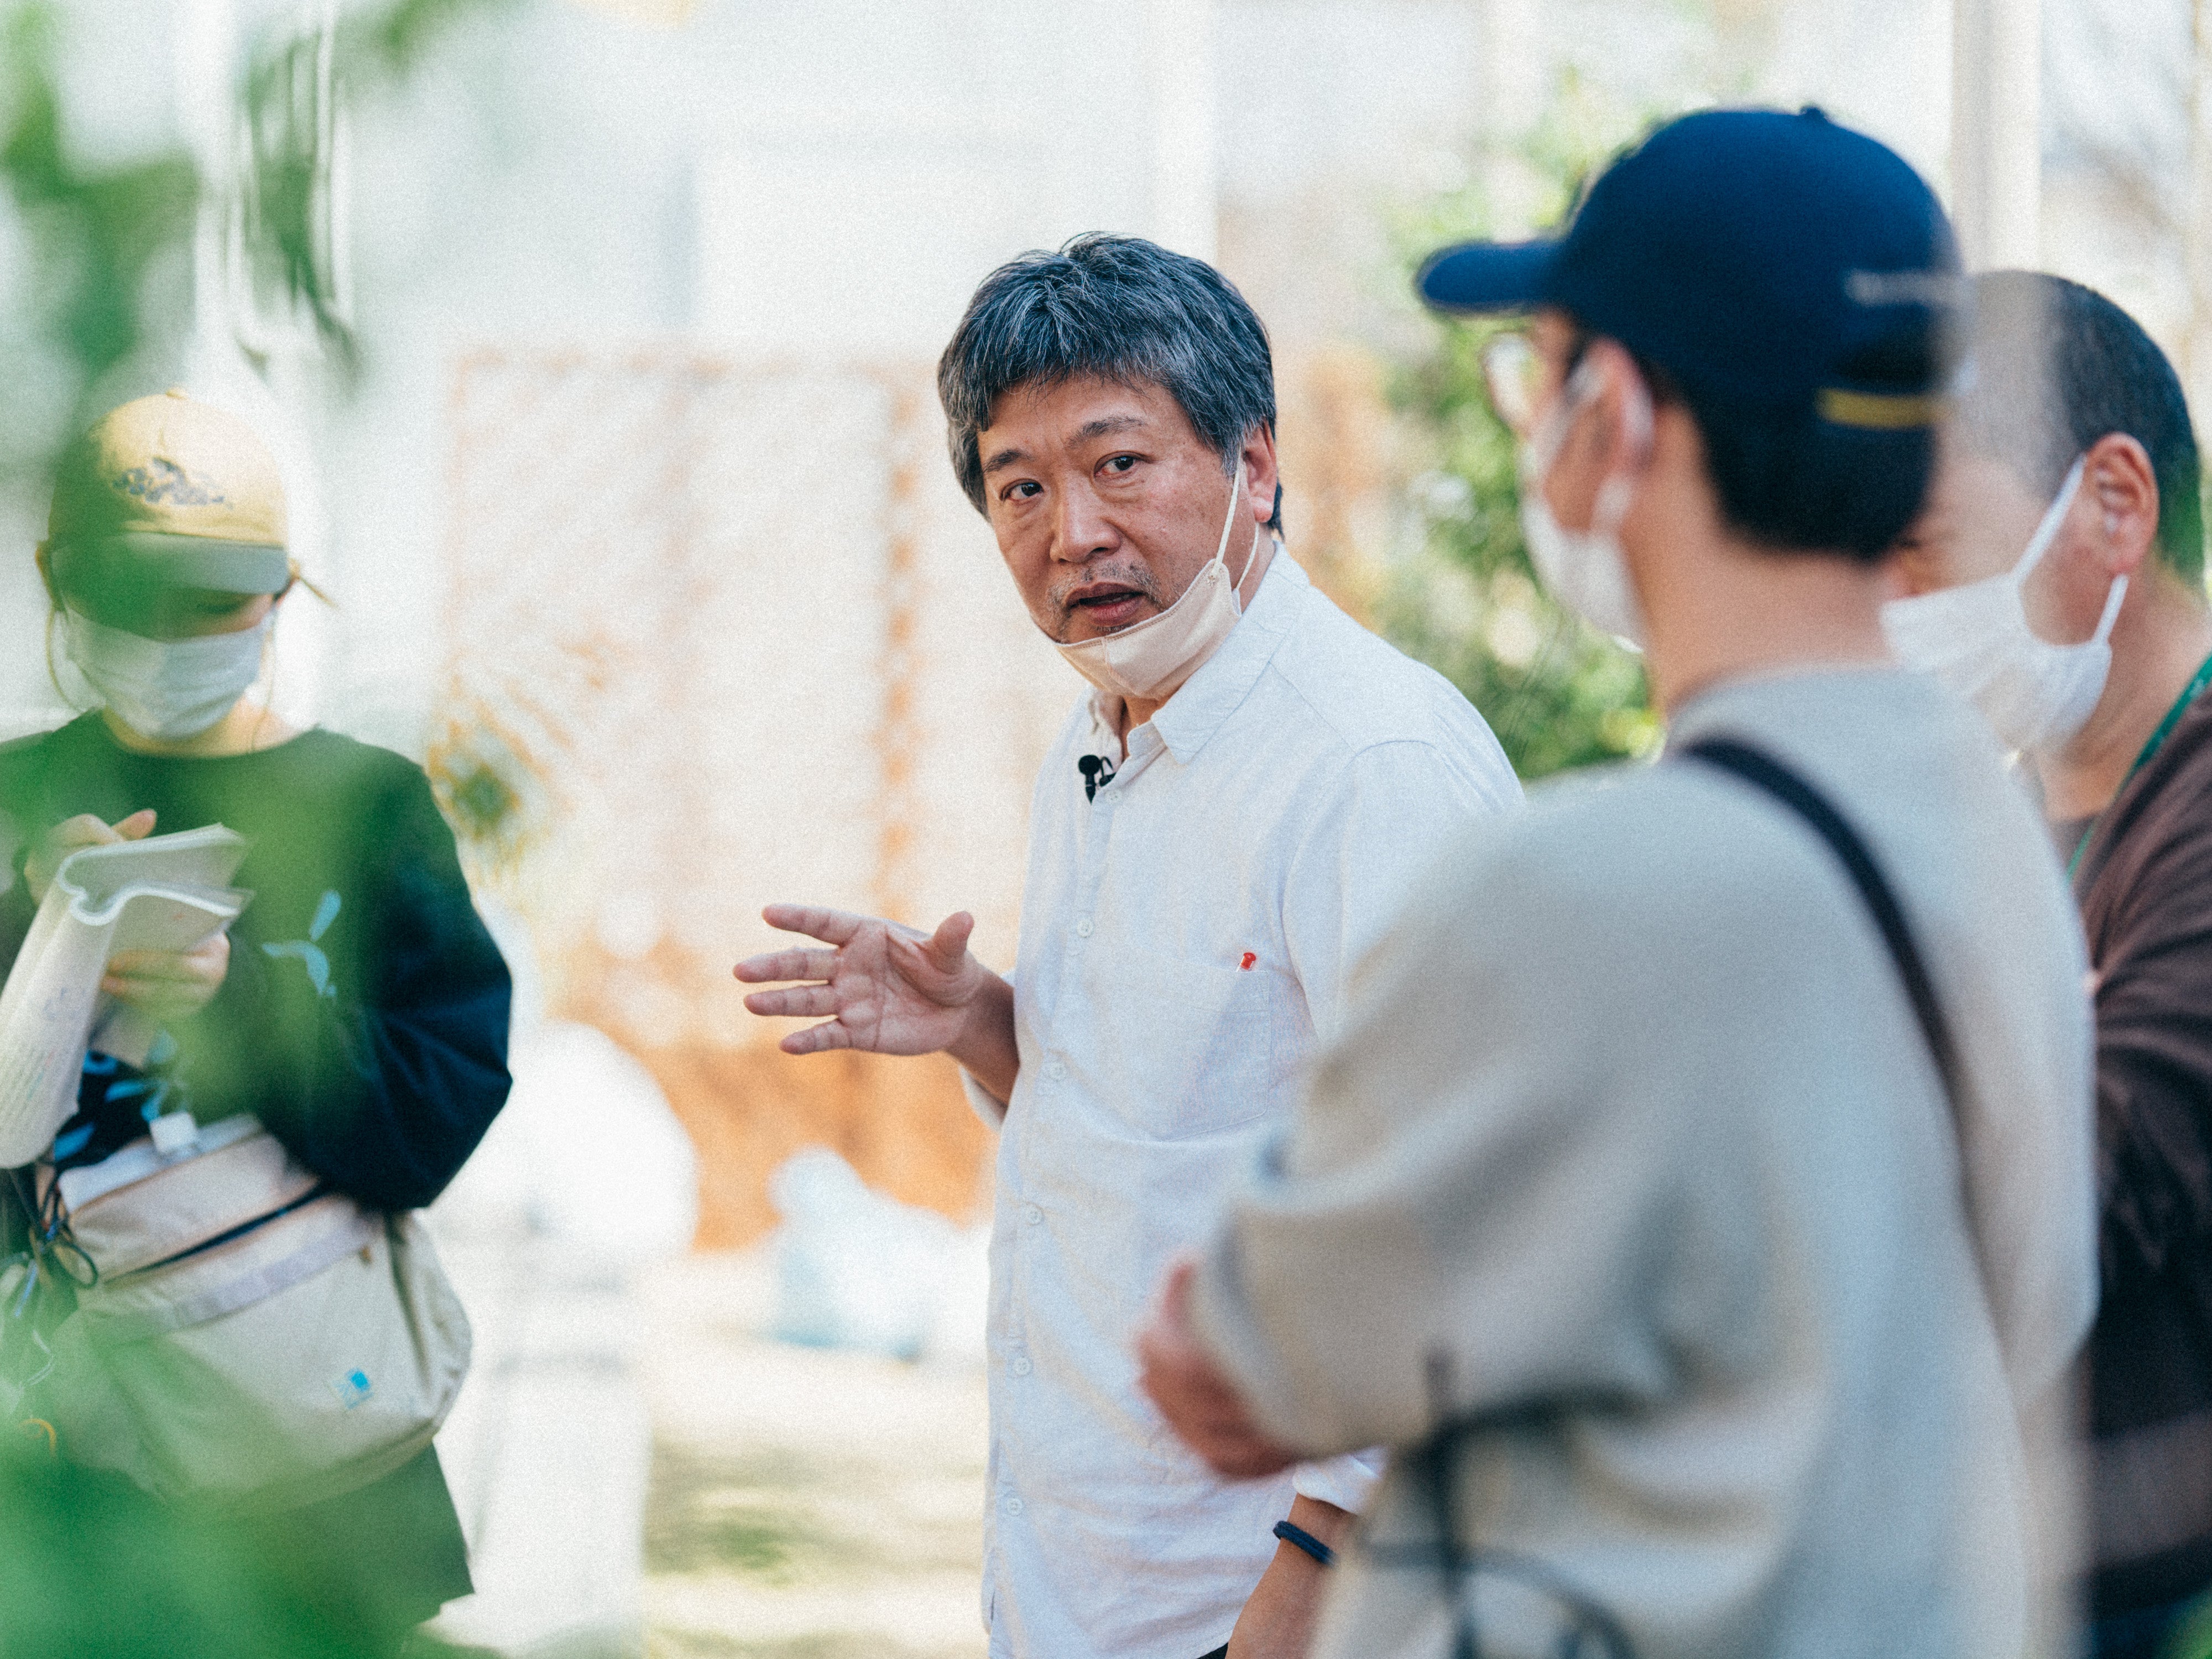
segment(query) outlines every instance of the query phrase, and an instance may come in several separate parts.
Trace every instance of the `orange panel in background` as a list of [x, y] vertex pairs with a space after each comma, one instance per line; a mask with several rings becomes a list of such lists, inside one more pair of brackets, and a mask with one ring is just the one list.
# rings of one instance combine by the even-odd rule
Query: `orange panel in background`
[[927, 368], [735, 361], [677, 349], [472, 351], [458, 363], [453, 398], [447, 670], [428, 766], [478, 888], [526, 925], [550, 1014], [598, 1025], [653, 1070], [699, 1152], [702, 1247], [740, 1245], [771, 1224], [767, 1181], [781, 1159], [810, 1143], [839, 1150], [873, 1188], [965, 1220], [976, 1212], [989, 1142], [945, 1061], [783, 1056], [774, 1047], [790, 1023], [754, 1019], [729, 971], [738, 958], [786, 942], [759, 920], [768, 902], [805, 902], [930, 925], [957, 908], [976, 915], [978, 954], [1012, 966], [1033, 770], [1079, 690], [1022, 611], [984, 526], [952, 483]]

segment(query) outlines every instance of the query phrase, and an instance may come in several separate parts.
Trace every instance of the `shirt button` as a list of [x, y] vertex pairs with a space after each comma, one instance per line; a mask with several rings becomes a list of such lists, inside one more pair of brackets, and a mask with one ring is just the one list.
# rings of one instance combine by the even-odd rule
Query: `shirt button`
[[1055, 1080], [1064, 1079], [1067, 1075], [1067, 1067], [1064, 1063], [1055, 1060], [1048, 1064], [1045, 1069], [1048, 1076]]
[[1011, 1497], [1006, 1500], [1005, 1505], [1007, 1514], [1018, 1516], [1024, 1512], [1024, 1502], [1019, 1497]]
[[1032, 1362], [1025, 1357], [1018, 1357], [1012, 1362], [1012, 1369], [1014, 1375], [1020, 1376], [1029, 1376], [1033, 1370]]
[[1043, 1218], [1043, 1212], [1040, 1206], [1031, 1203], [1024, 1206], [1023, 1212], [1024, 1219], [1027, 1224], [1034, 1225], [1041, 1224]]
[[1089, 917], [1085, 916], [1079, 919], [1076, 924], [1076, 932], [1079, 937], [1089, 938], [1094, 931], [1092, 920]]

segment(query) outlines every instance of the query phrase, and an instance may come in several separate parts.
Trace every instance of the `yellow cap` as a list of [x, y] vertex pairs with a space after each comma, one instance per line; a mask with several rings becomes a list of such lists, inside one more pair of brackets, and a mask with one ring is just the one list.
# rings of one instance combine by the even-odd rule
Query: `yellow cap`
[[243, 593], [277, 592], [289, 579], [286, 511], [281, 477], [273, 457], [248, 423], [222, 410], [173, 391], [128, 402], [102, 416], [65, 453], [58, 469], [47, 535], [55, 579], [65, 589], [87, 582], [204, 587]]

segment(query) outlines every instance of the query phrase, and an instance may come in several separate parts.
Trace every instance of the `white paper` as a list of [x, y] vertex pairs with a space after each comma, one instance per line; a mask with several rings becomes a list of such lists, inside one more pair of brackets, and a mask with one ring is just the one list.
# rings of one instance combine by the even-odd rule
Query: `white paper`
[[[243, 838], [219, 824], [192, 831], [79, 849], [61, 863], [0, 994], [0, 1168], [15, 1167], [38, 1158], [75, 1109], [79, 1075], [94, 1025], [107, 1012], [98, 988], [111, 955], [122, 949], [189, 951], [228, 927], [249, 896], [228, 886], [246, 849]], [[153, 1036], [142, 1021], [118, 1020], [116, 1036], [137, 1052], [122, 1056], [141, 1064]]]

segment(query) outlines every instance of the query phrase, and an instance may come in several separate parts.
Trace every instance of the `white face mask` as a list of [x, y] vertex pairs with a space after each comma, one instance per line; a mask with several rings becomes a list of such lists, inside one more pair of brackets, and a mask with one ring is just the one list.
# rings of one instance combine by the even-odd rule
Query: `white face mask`
[[1974, 704], [2003, 744], [2018, 750], [2039, 751], [2062, 745], [2084, 726], [2101, 696], [2111, 665], [2110, 637], [2128, 586], [2125, 574], [2114, 578], [2095, 634], [2077, 644], [2054, 644], [2033, 634], [2021, 599], [2025, 582], [2057, 536], [2082, 477], [2084, 459], [2076, 459], [2016, 565], [2005, 574], [1947, 590], [1893, 601], [1883, 607], [1882, 623], [1891, 647], [1903, 665], [1928, 672]]
[[1257, 552], [1261, 527], [1256, 526], [1243, 571], [1231, 580], [1225, 563], [1225, 550], [1243, 499], [1244, 466], [1240, 456], [1216, 553], [1176, 601], [1161, 612], [1111, 634], [1072, 643], [1053, 642], [1062, 658], [1097, 687], [1126, 700], [1161, 701], [1173, 695], [1232, 631], [1243, 611], [1237, 592]]
[[105, 708], [137, 734], [159, 741], [175, 741], [203, 733], [222, 718], [258, 678], [274, 611], [258, 625], [243, 630], [175, 641], [160, 641], [106, 627], [67, 607], [64, 610], [65, 649]]
[[[1593, 505], [1591, 526], [1577, 532], [1560, 526], [1544, 494], [1547, 475], [1576, 418], [1595, 389], [1591, 364], [1584, 363], [1571, 379], [1558, 408], [1519, 455], [1520, 520], [1532, 563], [1546, 590], [1558, 603], [1595, 628], [1640, 652], [1644, 645], [1644, 625], [1617, 533], [1632, 501], [1635, 486], [1628, 477], [1617, 474], [1602, 482]], [[1632, 446], [1646, 448], [1651, 438], [1652, 414], [1647, 393], [1639, 382], [1629, 386], [1624, 406]]]

